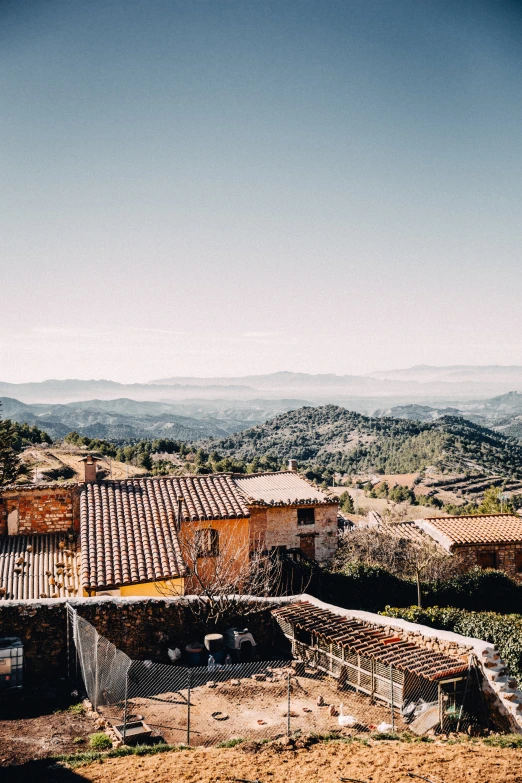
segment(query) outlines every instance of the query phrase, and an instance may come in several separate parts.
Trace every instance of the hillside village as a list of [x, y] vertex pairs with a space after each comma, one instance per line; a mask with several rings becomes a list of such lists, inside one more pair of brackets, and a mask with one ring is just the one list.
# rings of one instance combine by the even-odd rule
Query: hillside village
[[[522, 447], [498, 434], [452, 419], [430, 424], [364, 417], [333, 406], [284, 413], [264, 424], [215, 442], [151, 441], [115, 444], [73, 433], [56, 443], [39, 427], [1, 421], [5, 480], [0, 492], [0, 624], [6, 656], [23, 649], [23, 674], [2, 676], [4, 694], [19, 684], [27, 694], [43, 674], [49, 682], [68, 675], [73, 690], [89, 697], [79, 712], [95, 715], [108, 744], [125, 745], [130, 710], [140, 714], [137, 724], [168, 749], [180, 737], [170, 726], [186, 720], [182, 709], [154, 707], [161, 677], [163, 693], [180, 690], [186, 671], [208, 689], [216, 679], [218, 692], [194, 689], [191, 744], [212, 745], [240, 734], [255, 740], [340, 729], [340, 736], [358, 736], [366, 731], [443, 737], [456, 732], [522, 734], [522, 666], [522, 619], [515, 620], [522, 589], [522, 516], [518, 514]], [[240, 706], [225, 682], [242, 683], [255, 676], [259, 693], [248, 690], [250, 703], [260, 717], [249, 729], [240, 715], [215, 731], [197, 718], [205, 703], [214, 703], [216, 715], [229, 714]], [[310, 695], [285, 718], [267, 708], [268, 679], [276, 702], [286, 675], [292, 705], [301, 687]], [[145, 680], [136, 672], [126, 696], [117, 684], [120, 668], [127, 659], [130, 667], [152, 666]], [[343, 705], [318, 712], [312, 699], [343, 700]], [[220, 671], [226, 652], [236, 676]], [[454, 607], [444, 616], [431, 606]], [[51, 634], [44, 643], [39, 624]], [[410, 605], [417, 604], [418, 622]]]

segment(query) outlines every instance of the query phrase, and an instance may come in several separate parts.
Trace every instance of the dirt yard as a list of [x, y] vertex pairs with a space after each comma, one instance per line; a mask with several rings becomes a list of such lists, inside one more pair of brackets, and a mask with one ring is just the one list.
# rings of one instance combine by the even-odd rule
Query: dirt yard
[[[192, 689], [190, 719], [190, 745], [213, 745], [233, 737], [252, 740], [273, 739], [286, 735], [288, 726], [288, 688], [286, 670], [275, 670], [267, 681], [256, 681], [248, 678], [212, 683], [215, 687], [208, 687], [206, 683]], [[369, 733], [383, 722], [390, 723], [390, 708], [380, 703], [371, 704], [366, 696], [345, 690], [339, 693], [337, 680], [328, 678], [292, 677], [290, 697], [290, 727], [292, 732], [300, 731], [304, 734], [339, 731], [345, 736]], [[151, 698], [133, 698], [130, 707], [132, 717], [143, 717], [146, 723], [169, 744], [176, 744], [187, 741], [187, 691], [160, 693]], [[344, 715], [354, 717], [354, 727], [341, 729], [339, 722], [339, 707], [342, 702]], [[394, 714], [395, 729], [400, 732], [405, 726], [401, 717]]]
[[0, 781], [2, 777], [1, 768], [11, 765], [19, 765], [31, 760], [40, 759], [64, 753], [75, 753], [86, 747], [88, 736], [96, 730], [92, 721], [74, 711], [70, 711], [71, 700], [64, 697], [58, 697], [53, 693], [49, 699], [38, 698], [28, 692], [24, 697], [12, 696], [3, 698], [0, 702]]
[[110, 760], [74, 770], [75, 782], [106, 783], [210, 783], [232, 781], [236, 778], [263, 783], [333, 783], [345, 777], [365, 783], [415, 783], [408, 773], [421, 776], [435, 783], [520, 783], [522, 779], [522, 750], [487, 747], [480, 743], [438, 744], [411, 744], [387, 741], [364, 744], [323, 743], [301, 750], [276, 749], [272, 744], [256, 751], [246, 745], [231, 749], [203, 749], [163, 754], [150, 757], [129, 757]]

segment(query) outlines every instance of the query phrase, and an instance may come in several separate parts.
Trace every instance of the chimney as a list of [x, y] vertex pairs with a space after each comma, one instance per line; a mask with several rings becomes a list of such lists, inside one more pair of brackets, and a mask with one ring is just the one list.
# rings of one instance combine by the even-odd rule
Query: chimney
[[92, 455], [88, 455], [81, 460], [84, 464], [84, 479], [85, 483], [95, 483], [97, 479], [96, 472], [96, 463], [100, 460]]
[[297, 472], [298, 468], [298, 464], [296, 459], [289, 459], [288, 464], [288, 470], [293, 472]]

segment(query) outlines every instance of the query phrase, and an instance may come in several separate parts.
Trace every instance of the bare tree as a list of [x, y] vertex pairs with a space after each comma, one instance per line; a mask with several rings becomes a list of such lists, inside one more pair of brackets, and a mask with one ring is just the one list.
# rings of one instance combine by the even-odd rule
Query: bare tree
[[[185, 593], [191, 597], [186, 601], [191, 610], [207, 621], [216, 621], [238, 614], [242, 616], [258, 611], [260, 607], [252, 598], [280, 596], [284, 594], [283, 562], [278, 550], [265, 551], [259, 542], [250, 540], [247, 524], [240, 520], [227, 520], [217, 523], [184, 522], [178, 533], [182, 555], [187, 570]], [[167, 595], [172, 594], [168, 587], [162, 587], [161, 592]]]
[[418, 606], [422, 604], [422, 581], [434, 581], [448, 577], [460, 570], [458, 560], [444, 550], [427, 536], [416, 529], [408, 537], [399, 527], [392, 524], [384, 524], [378, 527], [361, 528], [345, 534], [335, 559], [334, 566], [338, 571], [353, 563], [360, 563], [381, 567], [401, 578], [415, 579], [417, 587]]

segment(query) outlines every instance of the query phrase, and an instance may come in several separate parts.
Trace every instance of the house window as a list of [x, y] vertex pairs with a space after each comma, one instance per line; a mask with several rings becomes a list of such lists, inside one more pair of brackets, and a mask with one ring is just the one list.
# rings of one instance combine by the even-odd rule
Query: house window
[[497, 566], [497, 555], [496, 551], [479, 551], [477, 554], [477, 562], [478, 566], [484, 569], [489, 569], [487, 568], [495, 569]]
[[520, 551], [516, 551], [515, 556], [515, 568], [517, 573], [522, 573], [522, 551], [518, 550]]
[[197, 530], [195, 538], [197, 557], [210, 557], [219, 555], [219, 532], [215, 529], [208, 528]]
[[315, 508], [311, 507], [306, 507], [304, 508], [298, 508], [297, 513], [298, 521], [298, 525], [310, 525], [315, 523]]

